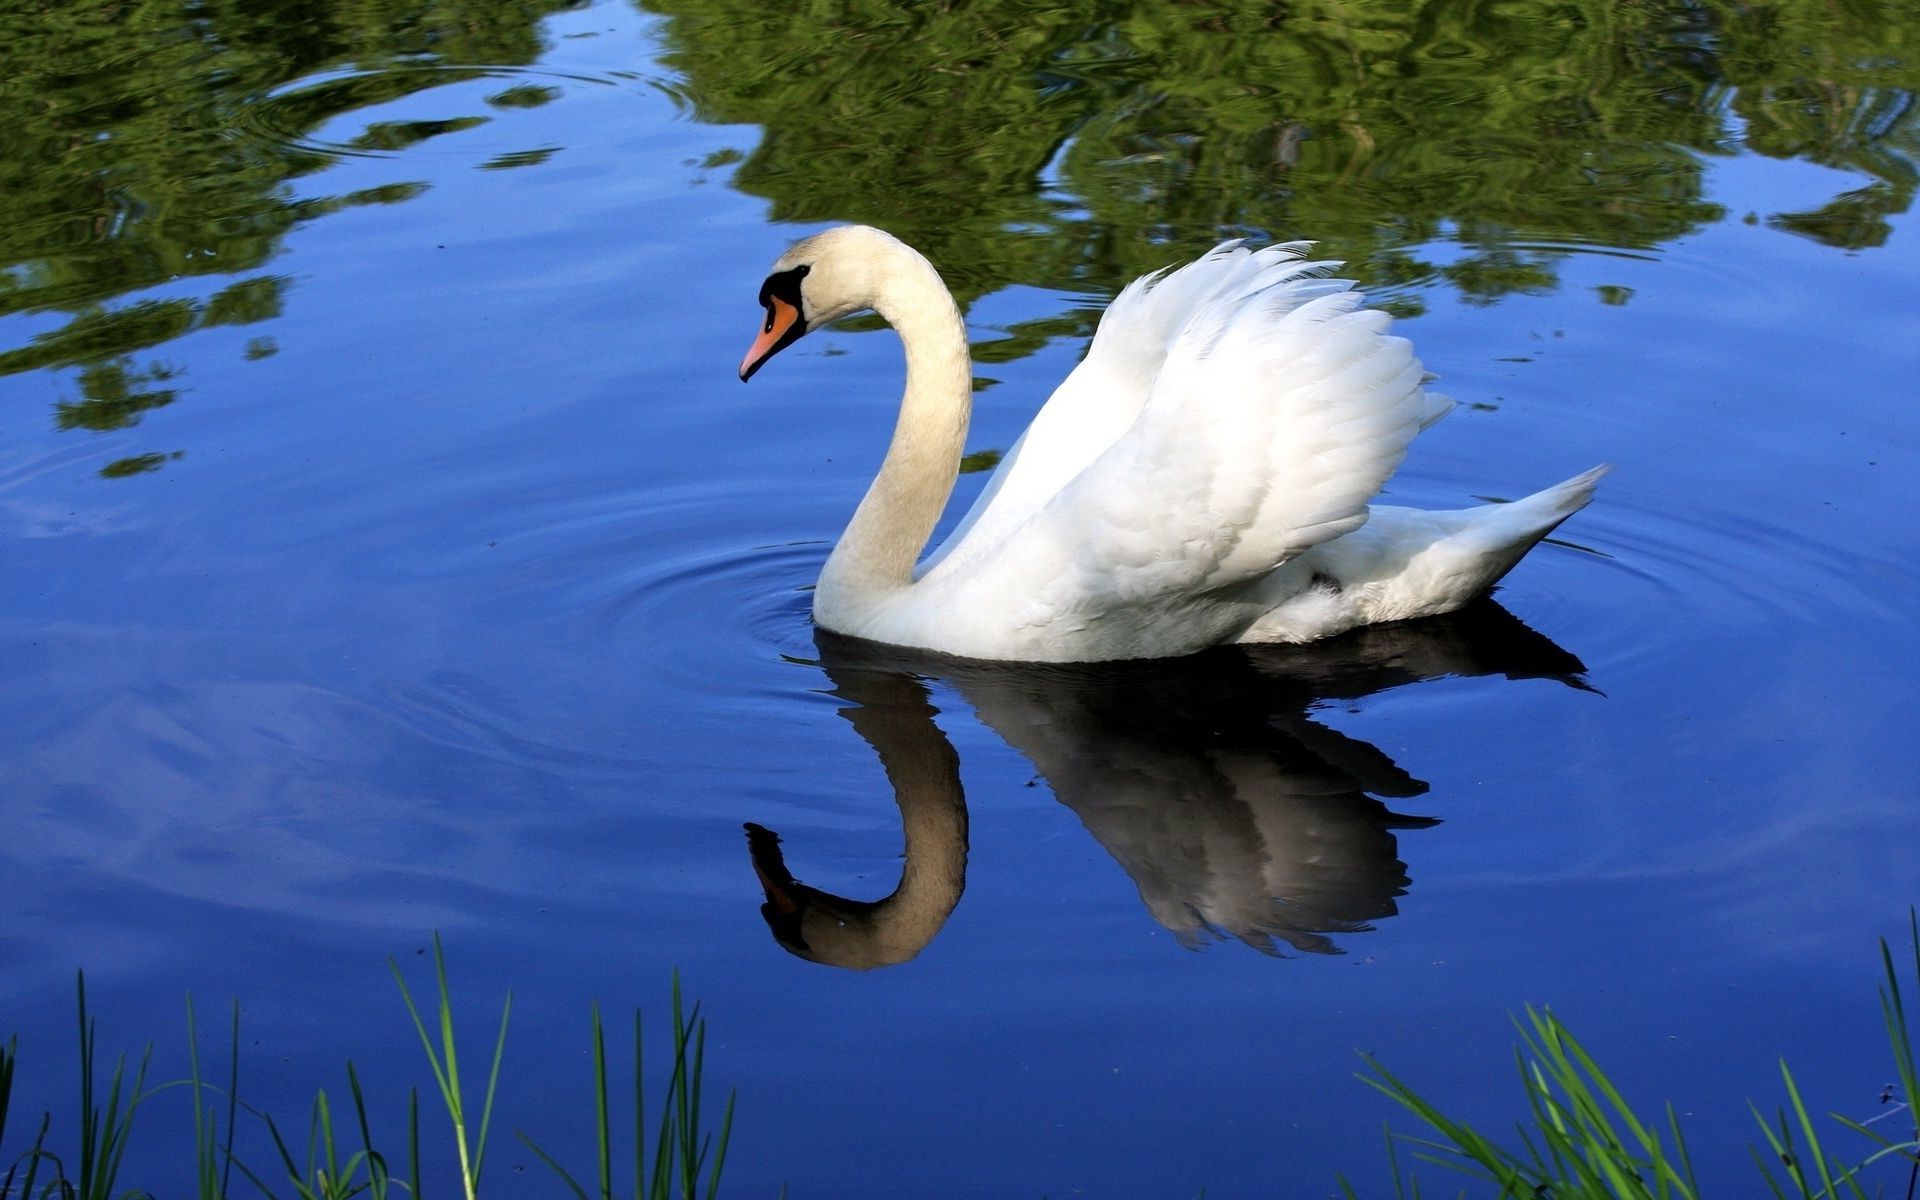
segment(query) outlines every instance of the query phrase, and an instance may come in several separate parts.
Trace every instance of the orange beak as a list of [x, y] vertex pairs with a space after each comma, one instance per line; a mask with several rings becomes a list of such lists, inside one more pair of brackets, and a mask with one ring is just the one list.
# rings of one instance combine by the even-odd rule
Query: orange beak
[[772, 356], [806, 332], [806, 324], [795, 306], [776, 296], [768, 296], [766, 321], [762, 332], [757, 336], [742, 361], [739, 370], [740, 379], [745, 382]]

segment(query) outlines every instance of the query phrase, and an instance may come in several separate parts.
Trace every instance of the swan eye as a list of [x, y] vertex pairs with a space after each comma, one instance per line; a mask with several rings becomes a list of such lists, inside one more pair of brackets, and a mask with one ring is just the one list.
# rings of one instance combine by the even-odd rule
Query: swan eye
[[759, 296], [759, 303], [771, 311], [771, 300], [776, 299], [784, 301], [795, 309], [804, 311], [801, 299], [801, 282], [810, 272], [810, 263], [801, 265], [769, 275], [763, 283]]

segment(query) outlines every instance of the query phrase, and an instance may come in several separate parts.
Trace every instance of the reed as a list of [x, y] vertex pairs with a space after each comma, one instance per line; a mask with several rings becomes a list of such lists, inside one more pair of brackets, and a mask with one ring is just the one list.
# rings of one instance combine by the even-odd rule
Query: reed
[[[199, 1200], [226, 1200], [235, 1170], [268, 1200], [386, 1200], [397, 1191], [422, 1200], [419, 1094], [409, 1091], [404, 1177], [376, 1145], [363, 1087], [351, 1060], [345, 1065], [352, 1121], [340, 1121], [325, 1090], [317, 1092], [308, 1114], [305, 1147], [297, 1151], [275, 1120], [239, 1100], [239, 1017], [236, 1003], [227, 1033], [229, 1060], [223, 1086], [209, 1081], [203, 1070], [192, 998], [187, 1001], [189, 1077], [147, 1087], [151, 1043], [132, 1066], [124, 1054], [104, 1073], [82, 973], [77, 980], [80, 1080], [77, 1144], [67, 1158], [48, 1146], [53, 1114], [43, 1114], [24, 1150], [1, 1162], [0, 1200], [150, 1200], [150, 1194], [117, 1186], [137, 1111], [157, 1092], [180, 1087], [191, 1097], [193, 1162]], [[1402, 1164], [1400, 1151], [1476, 1180], [1490, 1196], [1530, 1200], [1697, 1200], [1702, 1194], [1683, 1132], [1671, 1105], [1653, 1117], [1632, 1106], [1590, 1053], [1549, 1008], [1528, 1008], [1516, 1023], [1520, 1039], [1515, 1056], [1528, 1116], [1504, 1143], [1451, 1116], [1375, 1060], [1363, 1080], [1422, 1122], [1423, 1134], [1387, 1133], [1387, 1157], [1397, 1197], [1421, 1196], [1419, 1180]], [[1920, 1072], [1906, 998], [1920, 983], [1920, 913], [1909, 912], [1909, 950], [1900, 955], [1882, 938], [1880, 1004], [1899, 1092], [1880, 1115], [1863, 1121], [1836, 1114], [1817, 1120], [1787, 1065], [1780, 1064], [1786, 1100], [1770, 1113], [1753, 1108], [1761, 1139], [1753, 1152], [1762, 1182], [1775, 1200], [1859, 1200], [1886, 1194], [1888, 1160], [1904, 1164], [1905, 1200], [1920, 1194]], [[634, 1010], [632, 1198], [642, 1200], [716, 1200], [736, 1108], [730, 1093], [717, 1131], [704, 1126], [706, 1024], [698, 1004], [685, 1006], [677, 971], [672, 982], [668, 1075], [653, 1123], [649, 1125], [642, 1012]], [[511, 1009], [511, 995], [505, 1000], [475, 1123], [463, 1086], [443, 947], [434, 937], [435, 1004], [428, 1020], [395, 963], [389, 963], [448, 1114], [464, 1200], [477, 1200]], [[597, 1004], [591, 1014], [592, 1112], [597, 1165], [591, 1188], [521, 1130], [515, 1133], [579, 1200], [615, 1200], [616, 1151], [606, 1030]], [[258, 1118], [272, 1147], [271, 1167], [255, 1170], [234, 1149], [241, 1110]], [[13, 1038], [0, 1045], [0, 1151], [7, 1146], [19, 1045]], [[1869, 1145], [1856, 1160], [1833, 1146], [1837, 1132], [1852, 1146]]]
[[[717, 1137], [701, 1133], [701, 1118], [706, 1024], [697, 1004], [684, 1012], [678, 972], [672, 979], [671, 1028], [671, 1067], [663, 1110], [654, 1139], [653, 1171], [647, 1170], [643, 1035], [641, 1010], [635, 1009], [633, 1078], [634, 1098], [634, 1172], [631, 1195], [639, 1200], [698, 1200], [701, 1174], [707, 1172], [706, 1200], [716, 1197], [732, 1128], [736, 1096], [730, 1092]], [[595, 1130], [598, 1168], [597, 1186], [592, 1192], [524, 1132], [517, 1135], [567, 1185], [577, 1200], [614, 1200], [610, 1104], [605, 1037], [598, 1005], [592, 1010]]]
[[477, 1200], [486, 1144], [512, 1006], [511, 991], [505, 998], [477, 1130], [470, 1129], [460, 1076], [451, 1000], [441, 939], [436, 931], [433, 941], [438, 1004], [437, 1013], [438, 1048], [424, 1021], [396, 961], [389, 959], [389, 966], [423, 1046], [452, 1125], [465, 1200]]
[[[377, 1146], [364, 1090], [353, 1062], [346, 1062], [348, 1106], [338, 1109], [325, 1090], [317, 1091], [307, 1115], [304, 1145], [297, 1145], [274, 1117], [242, 1102], [239, 1091], [239, 1008], [235, 1003], [228, 1031], [228, 1062], [223, 1083], [214, 1083], [203, 1068], [196, 1009], [187, 996], [188, 1076], [148, 1087], [149, 1043], [131, 1070], [124, 1054], [105, 1075], [96, 1056], [97, 1032], [81, 973], [77, 984], [81, 1072], [77, 1147], [67, 1158], [48, 1146], [54, 1114], [44, 1112], [26, 1148], [0, 1164], [0, 1200], [152, 1200], [151, 1193], [117, 1187], [136, 1112], [158, 1092], [181, 1088], [191, 1100], [192, 1123], [177, 1137], [190, 1142], [198, 1200], [228, 1200], [234, 1171], [267, 1200], [385, 1200], [398, 1194], [423, 1200], [418, 1090], [409, 1089], [406, 1123], [406, 1168], [396, 1174], [390, 1156]], [[648, 1172], [640, 1011], [635, 1010], [635, 1199], [698, 1195], [694, 1182], [704, 1175], [708, 1200], [716, 1197], [733, 1119], [734, 1100], [730, 1095], [717, 1136], [702, 1129], [705, 1026], [697, 1005], [684, 1009], [677, 971], [672, 988], [670, 1070], [654, 1135], [652, 1169]], [[446, 1109], [464, 1200], [477, 1200], [511, 1010], [511, 995], [505, 1001], [476, 1115], [463, 1086], [444, 951], [437, 934], [434, 940], [435, 993], [431, 1012], [423, 1012], [395, 962], [389, 964]], [[600, 1196], [610, 1199], [612, 1149], [604, 1033], [596, 1006], [593, 1021]], [[0, 1045], [0, 1153], [5, 1153], [18, 1056], [17, 1038]], [[251, 1164], [234, 1149], [242, 1111], [263, 1127], [271, 1153]], [[539, 1157], [581, 1195], [585, 1191], [552, 1157], [534, 1146]]]
[[[76, 1169], [70, 1176], [67, 1161], [46, 1146], [52, 1123], [51, 1113], [44, 1114], [29, 1148], [10, 1162], [0, 1184], [0, 1197], [58, 1197], [62, 1200], [112, 1200], [137, 1109], [149, 1093], [144, 1086], [152, 1049], [151, 1042], [144, 1048], [129, 1084], [126, 1056], [121, 1054], [105, 1084], [105, 1103], [97, 1101], [102, 1081], [97, 1068], [97, 1025], [88, 1007], [83, 971], [76, 982], [80, 1064], [79, 1139], [73, 1162]], [[11, 1037], [0, 1055], [0, 1147], [3, 1145], [17, 1059], [17, 1041]], [[41, 1185], [41, 1171], [50, 1169], [52, 1177]], [[121, 1194], [121, 1200], [146, 1194], [130, 1191]]]
[[225, 1142], [220, 1140], [218, 1109], [208, 1101], [207, 1093], [212, 1089], [205, 1081], [201, 1067], [195, 1009], [190, 992], [186, 998], [186, 1005], [190, 1074], [188, 1082], [194, 1113], [195, 1178], [198, 1200], [215, 1200], [226, 1195], [235, 1160], [232, 1151], [238, 1104], [239, 1034], [239, 1002], [234, 1000], [231, 1010], [228, 1083], [224, 1091], [227, 1101]]
[[[1451, 1116], [1370, 1057], [1363, 1080], [1417, 1118], [1429, 1132], [1421, 1136], [1388, 1132], [1388, 1150], [1397, 1197], [1420, 1196], [1418, 1180], [1400, 1168], [1395, 1143], [1413, 1147], [1416, 1158], [1458, 1172], [1489, 1186], [1491, 1196], [1535, 1200], [1696, 1200], [1701, 1195], [1685, 1138], [1670, 1104], [1658, 1118], [1645, 1117], [1630, 1104], [1596, 1061], [1550, 1010], [1529, 1008], [1516, 1024], [1521, 1037], [1516, 1060], [1529, 1115], [1517, 1128], [1517, 1146], [1502, 1143]], [[1904, 1005], [1902, 978], [1908, 975], [1920, 987], [1920, 915], [1909, 912], [1910, 962], [1899, 962], [1887, 940], [1881, 939], [1881, 1008], [1903, 1099], [1868, 1123], [1837, 1114], [1817, 1121], [1784, 1061], [1780, 1066], [1787, 1101], [1769, 1114], [1753, 1106], [1763, 1145], [1752, 1149], [1765, 1188], [1778, 1200], [1866, 1200], [1883, 1192], [1870, 1190], [1864, 1172], [1890, 1157], [1906, 1161], [1904, 1196], [1913, 1200], [1920, 1185], [1920, 1129], [1914, 1105], [1920, 1094], [1913, 1036]], [[1853, 1162], [1821, 1135], [1837, 1127], [1868, 1138], [1876, 1148]], [[1902, 1134], [1896, 1137], [1870, 1126], [1898, 1118]]]

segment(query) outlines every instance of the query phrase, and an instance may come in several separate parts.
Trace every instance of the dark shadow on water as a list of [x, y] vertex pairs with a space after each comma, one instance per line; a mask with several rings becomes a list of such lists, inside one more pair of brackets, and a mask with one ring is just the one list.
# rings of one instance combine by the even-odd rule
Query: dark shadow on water
[[1371, 628], [1311, 646], [1219, 650], [1177, 660], [1065, 665], [979, 662], [888, 647], [819, 632], [815, 644], [842, 714], [878, 754], [901, 812], [906, 851], [899, 886], [879, 901], [854, 900], [808, 887], [789, 871], [776, 833], [748, 822], [749, 851], [766, 898], [762, 911], [778, 943], [801, 958], [865, 970], [909, 961], [935, 937], [962, 896], [968, 856], [968, 813], [955, 749], [935, 723], [929, 680], [955, 688], [983, 722], [1029, 759], [1047, 784], [1133, 879], [1150, 914], [1188, 947], [1228, 937], [1265, 952], [1339, 953], [1332, 936], [1364, 932], [1396, 911], [1411, 882], [1396, 835], [1438, 823], [1388, 804], [1421, 796], [1428, 788], [1377, 748], [1313, 720], [1313, 709], [1448, 675], [1554, 679], [1588, 691], [1580, 661], [1488, 599], [1447, 617]]

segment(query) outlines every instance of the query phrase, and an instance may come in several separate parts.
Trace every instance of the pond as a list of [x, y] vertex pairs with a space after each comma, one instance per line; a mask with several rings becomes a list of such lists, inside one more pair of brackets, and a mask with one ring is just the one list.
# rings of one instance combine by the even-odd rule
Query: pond
[[[485, 1191], [548, 1196], [562, 1189], [513, 1131], [591, 1172], [590, 1006], [622, 1033], [635, 1004], [658, 1036], [674, 971], [709, 1021], [708, 1095], [739, 1095], [726, 1195], [1289, 1196], [1391, 1193], [1381, 1124], [1409, 1120], [1356, 1078], [1370, 1054], [1459, 1117], [1504, 1130], [1521, 1115], [1512, 1016], [1548, 1003], [1649, 1110], [1671, 1099], [1706, 1182], [1751, 1192], [1752, 1099], [1770, 1111], [1785, 1056], [1815, 1111], [1873, 1116], [1891, 1075], [1875, 997], [1876, 938], [1902, 939], [1920, 884], [1915, 598], [1920, 436], [1920, 22], [1910, 5], [1559, 4], [774, 6], [722, 1], [23, 4], [0, 2], [0, 679], [0, 1036], [19, 1035], [9, 1162], [44, 1107], [72, 1137], [74, 971], [83, 968], [103, 1054], [154, 1043], [152, 1079], [187, 1074], [186, 995], [215, 1062], [239, 1002], [241, 1098], [298, 1131], [319, 1087], [343, 1104], [350, 1059], [385, 1130], [430, 1078], [387, 964], [428, 992], [437, 931], [473, 1059], [514, 994]], [[1397, 319], [1460, 408], [1418, 440], [1387, 499], [1433, 509], [1517, 496], [1607, 461], [1600, 494], [1472, 609], [1309, 646], [1097, 668], [1020, 668], [916, 656], [814, 634], [809, 589], [883, 452], [902, 375], [897, 339], [871, 318], [818, 331], [740, 386], [766, 268], [792, 239], [845, 220], [888, 227], [937, 263], [968, 317], [977, 407], [950, 525], [1079, 354], [1120, 286], [1229, 238], [1314, 240]], [[122, 1185], [189, 1192], [192, 1109], [176, 1090], [143, 1106]], [[242, 1112], [238, 1154], [269, 1162], [265, 1125]]]

